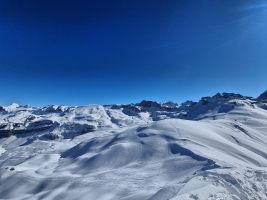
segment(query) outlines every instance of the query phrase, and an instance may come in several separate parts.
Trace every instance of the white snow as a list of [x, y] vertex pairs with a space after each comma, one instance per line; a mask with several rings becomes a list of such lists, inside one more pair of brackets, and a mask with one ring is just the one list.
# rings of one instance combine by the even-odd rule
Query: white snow
[[139, 199], [182, 200], [210, 200], [225, 199], [230, 200], [267, 199], [267, 110], [261, 106], [265, 103], [246, 97], [222, 93], [195, 103], [190, 102], [179, 107], [174, 103], [162, 104], [147, 102], [139, 104], [108, 106], [93, 105], [73, 107], [61, 106], [50, 106], [43, 108], [35, 108], [18, 106], [5, 107], [6, 112], [0, 112], [0, 179], [0, 199], [12, 199], [16, 200], [31, 199], [66, 199], [135, 200]]

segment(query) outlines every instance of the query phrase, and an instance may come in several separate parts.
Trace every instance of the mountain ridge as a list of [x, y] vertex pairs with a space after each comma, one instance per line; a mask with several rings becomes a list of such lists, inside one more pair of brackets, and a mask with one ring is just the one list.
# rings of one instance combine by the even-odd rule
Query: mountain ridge
[[180, 105], [173, 103], [159, 103], [151, 101], [143, 101], [139, 103], [122, 105], [61, 106], [54, 105], [39, 108], [14, 104], [8, 107], [0, 108], [0, 198], [21, 200], [26, 199], [34, 200], [41, 199], [74, 199], [127, 200], [150, 199], [173, 200], [214, 200], [221, 199], [238, 200], [267, 199], [266, 189], [267, 185], [267, 108], [265, 99], [248, 97], [232, 93], [219, 93], [209, 97], [203, 97], [197, 102], [188, 101]]

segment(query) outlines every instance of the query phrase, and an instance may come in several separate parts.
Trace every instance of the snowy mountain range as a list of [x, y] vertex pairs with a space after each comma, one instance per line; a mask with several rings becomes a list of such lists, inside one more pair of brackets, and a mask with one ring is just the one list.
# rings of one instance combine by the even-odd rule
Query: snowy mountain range
[[232, 93], [219, 93], [211, 97], [204, 97], [198, 102], [188, 101], [179, 105], [173, 102], [161, 103], [150, 101], [144, 101], [135, 104], [117, 105], [60, 106], [54, 105], [40, 108], [15, 104], [7, 106], [0, 106], [0, 199], [39, 199], [132, 200], [146, 199], [157, 200], [214, 200], [221, 199], [234, 200], [267, 199], [267, 90], [257, 98], [248, 97]]

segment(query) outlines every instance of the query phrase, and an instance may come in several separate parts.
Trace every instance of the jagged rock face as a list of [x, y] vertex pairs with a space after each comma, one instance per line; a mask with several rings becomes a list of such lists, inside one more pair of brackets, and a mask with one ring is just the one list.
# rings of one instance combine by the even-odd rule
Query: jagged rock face
[[179, 113], [181, 113], [182, 114], [178, 117], [180, 118], [193, 120], [191, 119], [198, 119], [205, 118], [207, 114], [208, 117], [213, 117], [221, 113], [227, 113], [235, 109], [235, 108], [244, 106], [248, 105], [252, 106], [250, 97], [246, 97], [239, 94], [231, 93], [217, 93], [216, 95], [209, 97], [205, 97], [201, 98], [201, 100], [197, 102], [188, 101], [182, 104], [179, 108]]
[[210, 98], [219, 99], [223, 99], [221, 98], [227, 99], [231, 98], [232, 99], [245, 99], [249, 97], [246, 97], [240, 94], [233, 93], [229, 93], [223, 92], [225, 93], [218, 93], [212, 97]]
[[[178, 106], [178, 104], [172, 102], [160, 103], [152, 101], [144, 101], [135, 104], [117, 105], [109, 105], [103, 106], [99, 105], [81, 106], [60, 106], [54, 105], [41, 108], [37, 108], [15, 104], [5, 107], [0, 107], [0, 137], [5, 137], [18, 134], [27, 133], [36, 133], [38, 132], [48, 134], [52, 133], [64, 138], [71, 138], [84, 133], [102, 129], [118, 127], [122, 128], [131, 125], [138, 125], [146, 123], [149, 121], [156, 121], [164, 119], [174, 118], [194, 120], [202, 119], [208, 116], [214, 118], [218, 115], [225, 114], [239, 108], [248, 106], [252, 108], [256, 106], [266, 110], [266, 103], [263, 101], [266, 100], [267, 92], [264, 92], [258, 99], [254, 100], [250, 97], [243, 96], [239, 94], [229, 93], [218, 93], [214, 96], [201, 98], [199, 102], [188, 101]], [[51, 138], [56, 138], [54, 134]]]
[[66, 139], [69, 138], [73, 138], [76, 136], [91, 132], [96, 130], [96, 127], [92, 125], [69, 122], [70, 123], [65, 123], [57, 127], [50, 133], [49, 132], [50, 139], [53, 138], [57, 138], [62, 137]]
[[161, 107], [161, 104], [158, 103], [153, 101], [146, 101], [144, 100], [139, 103], [135, 105], [145, 108], [156, 107]]
[[170, 101], [162, 104], [162, 105], [166, 107], [173, 108], [178, 107], [178, 104]]
[[267, 102], [267, 91], [266, 91], [263, 93], [257, 98], [259, 101], [263, 101]]
[[58, 113], [62, 112], [61, 113], [66, 111], [71, 108], [66, 106], [51, 105], [43, 108], [42, 107], [42, 111], [45, 113]]
[[51, 120], [45, 119], [44, 120], [40, 120], [30, 123], [29, 124], [26, 128], [26, 131], [42, 131], [50, 129], [55, 127], [59, 125], [59, 123]]
[[[267, 153], [266, 129], [267, 125], [267, 112], [258, 107], [251, 108], [249, 99], [235, 99], [220, 97], [216, 97], [218, 101], [213, 98], [205, 97], [200, 102], [184, 104], [191, 107], [190, 113], [196, 110], [201, 114], [206, 113], [212, 116], [209, 109], [213, 109], [212, 105], [219, 106], [224, 113], [218, 113], [217, 106], [211, 111], [222, 115], [220, 119], [209, 119], [202, 120], [198, 118], [193, 120], [171, 119], [169, 118], [179, 118], [180, 111], [175, 107], [169, 111], [164, 110], [165, 104], [150, 112], [150, 117], [144, 118], [149, 112], [136, 110], [138, 115], [128, 115], [122, 112], [124, 108], [133, 109], [140, 107], [134, 105], [111, 108], [111, 106], [89, 106], [72, 108], [63, 114], [56, 112], [44, 112], [37, 114], [40, 109], [20, 109], [0, 116], [0, 129], [6, 130], [7, 135], [9, 127], [13, 130], [35, 130], [23, 135], [16, 134], [9, 138], [0, 138], [0, 195], [2, 199], [62, 199], [126, 199], [197, 199], [201, 200], [234, 199], [266, 199]], [[234, 112], [226, 112], [226, 105], [234, 105]], [[122, 128], [115, 125], [120, 124]]]
[[54, 129], [55, 127], [59, 126], [59, 123], [51, 120], [39, 120], [37, 121], [25, 123], [12, 122], [4, 123], [0, 124], [0, 138], [3, 137], [7, 137], [13, 135], [24, 134], [31, 133], [32, 134], [45, 131], [50, 131]]
[[267, 155], [267, 111], [262, 109], [267, 104], [261, 101], [240, 95], [228, 93], [220, 93], [211, 97], [204, 97], [198, 102], [186, 102], [179, 106], [173, 103], [160, 103], [147, 101], [136, 104], [120, 105], [97, 105], [65, 107], [61, 106], [51, 106], [43, 108], [36, 108], [14, 105], [4, 108], [5, 112], [0, 112], [0, 137], [7, 137], [0, 139], [0, 195], [2, 199], [102, 199], [197, 199], [201, 200], [234, 199], [266, 199]]
[[131, 105], [127, 105], [123, 107], [122, 112], [127, 115], [132, 116], [137, 116], [139, 113], [144, 112], [145, 112], [145, 108], [144, 110], [142, 107]]
[[0, 112], [4, 112], [7, 111], [3, 108], [5, 107], [0, 106]]

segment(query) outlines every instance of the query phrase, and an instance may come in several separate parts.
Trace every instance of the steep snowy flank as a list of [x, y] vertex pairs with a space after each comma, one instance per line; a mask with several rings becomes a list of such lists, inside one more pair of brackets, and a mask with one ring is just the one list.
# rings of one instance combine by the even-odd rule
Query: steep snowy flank
[[0, 199], [80, 199], [135, 200], [139, 199], [180, 200], [210, 200], [225, 199], [234, 200], [267, 199], [267, 114], [265, 92], [256, 99], [237, 94], [227, 93], [219, 93], [211, 97], [204, 97], [198, 102], [186, 102], [180, 105], [171, 102], [165, 103], [159, 103], [151, 101], [143, 101], [136, 104], [120, 105], [60, 106], [55, 105], [39, 108], [14, 104], [0, 108]]

